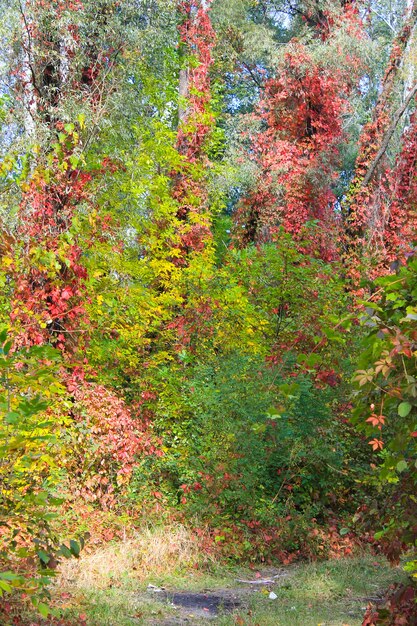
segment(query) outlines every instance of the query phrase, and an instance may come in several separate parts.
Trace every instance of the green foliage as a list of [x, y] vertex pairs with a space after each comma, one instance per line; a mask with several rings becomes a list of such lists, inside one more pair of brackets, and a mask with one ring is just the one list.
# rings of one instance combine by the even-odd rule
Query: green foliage
[[60, 459], [65, 452], [60, 430], [67, 424], [65, 418], [60, 417], [54, 408], [57, 401], [61, 401], [65, 391], [58, 381], [59, 353], [46, 346], [17, 350], [13, 346], [13, 338], [4, 329], [0, 335], [0, 539], [0, 596], [17, 590], [30, 596], [33, 603], [44, 617], [49, 613], [49, 608], [41, 600], [46, 594], [46, 590], [59, 558], [79, 555], [80, 545], [74, 540], [68, 547], [60, 542], [54, 531], [52, 522], [57, 516], [58, 506], [63, 502], [59, 495], [59, 486], [61, 482]]
[[[354, 92], [355, 116], [344, 105], [341, 163], [335, 161], [328, 184], [342, 197], [355, 160], [357, 137], [375, 97], [375, 48], [354, 37], [352, 21], [343, 22], [340, 2], [296, 3], [293, 8], [280, 0], [216, 0], [202, 23], [216, 31], [215, 49], [210, 39], [197, 54], [204, 33], [190, 29], [190, 54], [184, 54], [178, 3], [173, 0], [85, 2], [36, 2], [24, 4], [33, 42], [29, 54], [24, 29], [16, 36], [16, 49], [0, 103], [0, 124], [5, 128], [0, 169], [1, 215], [11, 233], [2, 239], [0, 322], [16, 317], [14, 329], [40, 327], [42, 332], [26, 341], [50, 343], [59, 328], [62, 361], [45, 345], [23, 350], [20, 334], [13, 345], [1, 335], [0, 505], [1, 593], [24, 589], [39, 603], [59, 557], [79, 556], [79, 543], [61, 544], [52, 529], [64, 484], [76, 509], [80, 499], [114, 511], [126, 508], [126, 491], [134, 514], [166, 511], [198, 526], [207, 526], [214, 540], [234, 558], [280, 556], [290, 551], [316, 555], [321, 540], [316, 525], [353, 512], [360, 494], [357, 484], [367, 468], [367, 444], [346, 424], [348, 379], [357, 335], [340, 265], [320, 258], [321, 221], [305, 224], [296, 241], [281, 228], [280, 183], [271, 198], [271, 226], [261, 243], [238, 250], [232, 246], [233, 209], [246, 189], [253, 189], [259, 172], [250, 142], [266, 121], [249, 116], [278, 60], [294, 47], [288, 40], [296, 34], [312, 61], [342, 77], [336, 93]], [[400, 285], [384, 278], [385, 306], [374, 315], [360, 379], [365, 403], [382, 399], [390, 417], [382, 474], [391, 484], [413, 483], [416, 383], [413, 345], [414, 304], [411, 274], [403, 274]], [[290, 152], [301, 144], [298, 135], [280, 152], [271, 147], [284, 128], [279, 124], [266, 134], [263, 146], [267, 174], [291, 174]], [[304, 84], [313, 94], [303, 94], [306, 133], [299, 168], [305, 173], [318, 128], [310, 119], [321, 84]], [[315, 168], [291, 190], [312, 204], [325, 170]], [[362, 95], [349, 71], [354, 57], [359, 77], [370, 60], [369, 89]], [[194, 74], [188, 100], [179, 94], [180, 69]], [[293, 112], [293, 94], [284, 92], [287, 113]], [[77, 288], [69, 292], [70, 270], [75, 268]], [[206, 229], [195, 246], [192, 227]], [[330, 125], [324, 145], [332, 147], [335, 141]], [[181, 125], [179, 112], [194, 109]], [[30, 77], [25, 54], [33, 57]]]
[[170, 322], [165, 308], [162, 319], [167, 319], [151, 337], [144, 358], [146, 364], [137, 378], [129, 377], [125, 384], [129, 394], [138, 395], [133, 390], [141, 384], [144, 412], [152, 415], [152, 431], [161, 442], [161, 455], [142, 458], [130, 487], [132, 500], [148, 501], [148, 506], [162, 501], [168, 509], [176, 509], [181, 516], [220, 529], [218, 537], [232, 531], [232, 537], [225, 547], [238, 556], [262, 549], [250, 539], [253, 529], [275, 527], [278, 519], [291, 518], [285, 524], [292, 532], [276, 538], [275, 547], [264, 545], [264, 550], [301, 549], [317, 518], [323, 521], [339, 509], [353, 513], [358, 501], [350, 495], [357, 479], [363, 474], [364, 454], [356, 460], [358, 439], [346, 424], [343, 406], [346, 389], [339, 381], [349, 363], [340, 360], [340, 348], [352, 345], [349, 336], [350, 316], [343, 317], [344, 298], [340, 283], [331, 266], [300, 253], [289, 236], [282, 233], [278, 244], [228, 251], [221, 266], [209, 265], [195, 258], [181, 273], [178, 289], [183, 296], [181, 315], [174, 307]]
[[371, 439], [370, 444], [377, 455], [378, 473], [375, 482], [385, 495], [382, 508], [382, 518], [383, 530], [376, 535], [384, 542], [387, 555], [396, 561], [403, 549], [414, 547], [417, 536], [415, 525], [415, 487], [417, 480], [417, 407], [416, 331], [417, 261], [414, 257], [396, 274], [377, 279], [376, 284], [378, 290], [367, 306], [363, 321], [366, 332], [358, 370], [355, 379], [359, 388], [356, 394], [357, 402], [354, 419], [359, 428]]

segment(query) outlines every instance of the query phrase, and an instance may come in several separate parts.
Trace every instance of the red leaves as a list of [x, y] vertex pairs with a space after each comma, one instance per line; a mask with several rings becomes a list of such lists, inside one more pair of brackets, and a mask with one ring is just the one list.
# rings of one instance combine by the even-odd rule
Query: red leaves
[[[339, 176], [340, 157], [339, 146], [344, 136], [342, 121], [349, 107], [348, 95], [355, 89], [364, 69], [362, 61], [355, 52], [342, 60], [337, 68], [317, 60], [309, 51], [309, 47], [294, 39], [282, 61], [276, 69], [276, 77], [267, 81], [263, 97], [254, 118], [266, 129], [260, 132], [258, 123], [251, 141], [251, 158], [259, 165], [260, 173], [257, 187], [241, 202], [237, 215], [236, 241], [243, 246], [252, 242], [271, 241], [278, 226], [282, 226], [298, 240], [305, 238], [303, 228], [306, 222], [316, 221], [319, 226], [305, 253], [314, 253], [329, 261], [337, 257], [337, 244], [340, 226], [336, 198], [333, 192], [334, 182]], [[309, 25], [319, 30], [314, 34], [328, 40], [340, 27], [357, 43], [366, 35], [356, 8], [347, 3], [339, 15], [328, 15], [325, 9], [306, 18]]]
[[84, 312], [82, 304], [84, 282], [86, 277], [86, 269], [80, 265], [81, 250], [76, 243], [69, 243], [64, 236], [71, 227], [73, 211], [76, 205], [88, 199], [84, 180], [77, 179], [60, 170], [58, 162], [54, 162], [52, 172], [47, 173], [50, 179], [47, 183], [41, 171], [35, 171], [24, 193], [20, 208], [19, 238], [26, 243], [18, 265], [10, 269], [15, 282], [14, 300], [12, 308], [12, 318], [20, 323], [22, 330], [20, 341], [28, 345], [50, 342], [63, 349]]
[[[186, 255], [193, 251], [203, 251], [207, 242], [211, 239], [210, 222], [207, 213], [207, 193], [205, 177], [202, 170], [197, 176], [192, 169], [196, 165], [205, 168], [209, 165], [204, 148], [214, 123], [214, 118], [210, 110], [211, 90], [209, 70], [213, 62], [212, 52], [215, 42], [215, 35], [208, 12], [203, 3], [196, 0], [185, 0], [178, 3], [178, 9], [184, 20], [179, 27], [181, 41], [188, 54], [196, 59], [188, 63], [187, 72], [187, 110], [178, 129], [177, 144], [178, 149], [185, 159], [186, 168], [179, 172], [173, 172], [174, 183], [173, 196], [178, 204], [177, 216], [180, 221], [180, 236], [183, 256], [175, 261], [178, 265], [187, 264]], [[188, 218], [193, 213], [192, 219]]]
[[[18, 71], [21, 89], [15, 92], [16, 97], [23, 99], [25, 108], [30, 101], [30, 114], [36, 129], [46, 127], [50, 134], [41, 132], [34, 143], [44, 136], [49, 139], [38, 147], [29, 180], [23, 184], [17, 231], [19, 265], [9, 270], [15, 285], [12, 319], [21, 325], [20, 343], [29, 344], [51, 343], [63, 350], [76, 345], [81, 334], [77, 333], [80, 319], [85, 313], [82, 305], [84, 284], [87, 277], [86, 269], [81, 265], [81, 250], [74, 236], [68, 236], [72, 226], [74, 210], [81, 204], [90, 205], [88, 185], [92, 177], [91, 173], [79, 169], [79, 150], [82, 132], [85, 126], [84, 115], [80, 115], [77, 122], [72, 123], [60, 118], [60, 106], [71, 88], [71, 93], [83, 93], [84, 105], [94, 107], [102, 91], [85, 88], [92, 87], [104, 64], [108, 67], [111, 63], [107, 52], [95, 50], [98, 42], [86, 41], [80, 30], [81, 17], [74, 13], [86, 9], [80, 0], [59, 0], [52, 2], [34, 0], [28, 3], [24, 29], [36, 51], [30, 73], [23, 65]], [[66, 59], [65, 80], [59, 69], [59, 62], [55, 57], [54, 47], [59, 40], [61, 57]], [[81, 69], [78, 62], [83, 55], [88, 59], [86, 67]], [[69, 37], [63, 37], [61, 21], [63, 14], [66, 32]], [[112, 167], [103, 159], [103, 167]], [[76, 47], [81, 53], [75, 54]]]
[[[415, 200], [417, 189], [417, 181], [415, 175], [415, 162], [417, 147], [417, 119], [415, 114], [411, 117], [410, 125], [403, 138], [402, 150], [394, 167], [389, 167], [383, 159], [377, 160], [378, 153], [384, 142], [391, 120], [387, 103], [392, 94], [395, 76], [401, 64], [399, 60], [404, 50], [402, 46], [394, 43], [390, 61], [383, 83], [383, 90], [374, 111], [374, 119], [364, 127], [360, 140], [359, 153], [356, 164], [356, 174], [351, 185], [351, 191], [348, 198], [349, 212], [346, 237], [347, 245], [351, 255], [346, 258], [353, 283], [357, 283], [360, 277], [357, 271], [358, 260], [363, 256], [365, 261], [370, 259], [374, 268], [373, 277], [380, 276], [388, 272], [392, 263], [404, 262], [413, 249], [417, 222], [415, 207]], [[372, 171], [366, 185], [363, 185], [364, 177]]]
[[[73, 477], [76, 482], [74, 486], [75, 493], [88, 501], [99, 501], [104, 508], [111, 508], [115, 502], [115, 489], [116, 485], [120, 488], [129, 482], [140, 455], [153, 453], [155, 449], [147, 432], [146, 424], [133, 415], [123, 400], [103, 386], [84, 382], [78, 375], [69, 380], [67, 387], [73, 394], [76, 401], [74, 415], [75, 419], [82, 427], [84, 435], [78, 441], [78, 448], [72, 461], [73, 465], [71, 468]], [[157, 492], [153, 495], [158, 498]]]
[[398, 585], [396, 589], [377, 607], [370, 605], [361, 626], [407, 626], [417, 623], [417, 591], [414, 585]]
[[243, 230], [237, 234], [246, 243], [270, 238], [277, 226], [281, 225], [300, 240], [305, 235], [302, 231], [307, 221], [317, 220], [322, 227], [320, 240], [313, 243], [314, 252], [319, 249], [322, 257], [329, 260], [334, 257], [337, 226], [334, 209], [336, 200], [331, 190], [332, 181], [339, 161], [339, 144], [343, 136], [342, 125], [342, 115], [346, 111], [347, 101], [343, 94], [342, 79], [334, 70], [330, 71], [315, 63], [301, 44], [293, 44], [294, 52], [287, 53], [277, 78], [270, 79], [265, 86], [265, 94], [256, 115], [268, 128], [253, 138], [252, 147], [254, 157], [261, 169], [258, 187], [241, 205], [238, 220]]
[[341, 381], [341, 376], [333, 369], [328, 370], [323, 370], [318, 372], [316, 376], [316, 381], [322, 383], [331, 387], [337, 387]]
[[73, 289], [72, 291], [71, 287], [67, 286], [62, 291], [60, 295], [61, 300], [66, 301], [70, 299], [74, 294]]

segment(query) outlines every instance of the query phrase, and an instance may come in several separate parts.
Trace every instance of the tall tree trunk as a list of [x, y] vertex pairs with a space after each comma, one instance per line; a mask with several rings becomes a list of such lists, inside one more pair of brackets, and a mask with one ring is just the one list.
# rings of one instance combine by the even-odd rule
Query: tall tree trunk
[[409, 85], [404, 101], [393, 113], [393, 101], [398, 90], [399, 71], [403, 68], [409, 45], [415, 31], [417, 20], [417, 1], [408, 2], [404, 24], [393, 43], [389, 60], [381, 86], [381, 91], [374, 109], [372, 121], [363, 128], [359, 144], [359, 153], [356, 161], [355, 174], [343, 205], [344, 241], [343, 259], [352, 283], [357, 284], [361, 276], [361, 259], [366, 258], [368, 263], [374, 260], [377, 266], [378, 250], [381, 246], [384, 219], [381, 199], [382, 179], [386, 166], [385, 153], [401, 119], [406, 112], [417, 91], [417, 85]]
[[[84, 40], [77, 27], [77, 20], [68, 26], [67, 16], [84, 10], [84, 5], [76, 0], [57, 3], [52, 0], [31, 0], [21, 12], [24, 48], [24, 56], [21, 70], [25, 78], [22, 99], [30, 117], [31, 141], [39, 144], [32, 173], [22, 195], [17, 229], [20, 263], [15, 272], [15, 289], [12, 318], [21, 328], [21, 343], [32, 344], [51, 343], [62, 350], [75, 349], [80, 335], [76, 330], [84, 313], [82, 303], [86, 272], [81, 261], [82, 251], [76, 242], [68, 243], [65, 237], [72, 225], [74, 212], [81, 202], [89, 202], [86, 185], [91, 175], [79, 169], [77, 156], [80, 151], [83, 129], [76, 117], [70, 124], [62, 112], [63, 102], [73, 98], [75, 107], [81, 97], [84, 105], [94, 106], [96, 81], [100, 68], [97, 42]], [[90, 66], [80, 71], [76, 60], [78, 54], [87, 58]]]
[[210, 111], [211, 90], [210, 85], [210, 69], [212, 62], [212, 50], [215, 38], [209, 15], [209, 2], [205, 0], [185, 0], [178, 3], [181, 65], [179, 79], [179, 123], [177, 137], [177, 147], [184, 160], [182, 170], [173, 173], [174, 182], [173, 193], [178, 205], [177, 217], [180, 223], [181, 257], [177, 263], [187, 265], [187, 255], [193, 251], [202, 251], [211, 237], [206, 180], [205, 174], [209, 164], [205, 149], [205, 144], [210, 134], [213, 121]]

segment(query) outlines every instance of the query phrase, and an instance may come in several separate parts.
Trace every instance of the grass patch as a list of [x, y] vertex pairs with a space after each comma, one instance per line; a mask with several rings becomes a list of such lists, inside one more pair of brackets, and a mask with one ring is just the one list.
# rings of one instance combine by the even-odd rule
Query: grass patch
[[94, 590], [89, 590], [78, 595], [74, 599], [78, 605], [75, 609], [66, 610], [65, 615], [71, 620], [76, 620], [80, 615], [87, 617], [86, 622], [88, 626], [136, 626], [164, 620], [175, 614], [175, 610], [162, 604], [151, 597], [135, 594], [125, 589], [118, 589]]
[[[368, 555], [316, 564], [305, 564], [296, 567], [289, 578], [274, 590], [278, 597], [276, 600], [271, 600], [261, 592], [253, 596], [250, 606], [251, 616], [242, 611], [239, 624], [247, 626], [312, 626], [358, 626], [362, 623], [364, 611], [370, 600], [382, 595], [393, 582], [399, 582], [407, 578], [399, 568], [392, 569], [384, 559]], [[226, 615], [217, 622], [219, 626], [230, 626], [236, 623], [236, 619]]]
[[92, 553], [83, 554], [79, 560], [69, 560], [62, 564], [58, 582], [59, 586], [75, 586], [81, 589], [105, 589], [116, 585], [125, 586], [130, 582], [135, 585], [152, 577], [159, 579], [166, 576], [177, 576], [194, 568], [205, 568], [214, 564], [209, 556], [202, 554], [200, 539], [182, 525], [173, 525], [168, 527], [147, 527], [132, 537], [122, 542], [111, 542], [96, 549]]
[[[169, 529], [149, 528], [141, 535], [118, 544], [108, 544], [90, 554], [84, 554], [78, 562], [68, 562], [64, 566], [54, 594], [71, 619], [84, 614], [88, 626], [151, 626], [186, 623], [225, 626], [342, 626], [360, 626], [365, 608], [370, 601], [382, 595], [392, 583], [406, 579], [401, 569], [391, 568], [384, 559], [366, 554], [352, 558], [316, 563], [299, 564], [286, 568], [287, 576], [278, 579], [275, 585], [262, 587], [239, 584], [236, 579], [256, 579], [254, 570], [227, 569], [206, 558], [202, 559], [198, 544], [183, 526], [174, 526]], [[188, 609], [177, 609], [162, 601], [162, 595], [146, 590], [149, 583], [173, 591], [205, 592], [210, 591], [236, 597], [242, 606], [231, 615], [220, 615], [212, 620], [190, 617], [192, 611]], [[262, 577], [270, 575], [270, 571], [261, 569]], [[269, 591], [274, 591], [278, 597], [269, 599]], [[61, 603], [58, 598], [67, 598]]]

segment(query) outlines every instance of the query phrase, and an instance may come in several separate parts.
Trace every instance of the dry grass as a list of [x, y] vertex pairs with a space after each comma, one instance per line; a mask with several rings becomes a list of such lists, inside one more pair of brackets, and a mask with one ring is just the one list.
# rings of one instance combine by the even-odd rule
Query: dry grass
[[58, 587], [76, 587], [80, 589], [102, 589], [112, 586], [119, 586], [127, 577], [136, 579], [140, 581], [159, 574], [172, 575], [194, 567], [207, 565], [211, 559], [201, 548], [201, 540], [181, 524], [162, 527], [150, 526], [143, 529], [134, 536], [123, 541], [109, 543], [96, 549], [92, 554], [82, 554], [78, 560], [69, 560], [62, 563], [57, 581]]

